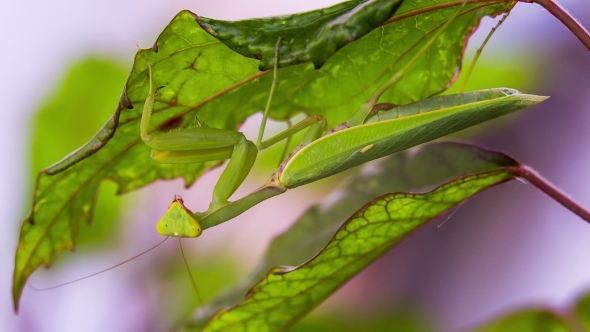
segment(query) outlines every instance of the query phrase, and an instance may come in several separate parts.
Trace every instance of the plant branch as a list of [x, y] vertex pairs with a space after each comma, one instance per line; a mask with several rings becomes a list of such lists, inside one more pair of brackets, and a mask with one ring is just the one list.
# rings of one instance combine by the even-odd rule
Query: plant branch
[[534, 170], [524, 165], [516, 167], [511, 167], [515, 174], [517, 176], [527, 181], [552, 198], [566, 208], [590, 224], [590, 212], [584, 208], [567, 195], [542, 177]]

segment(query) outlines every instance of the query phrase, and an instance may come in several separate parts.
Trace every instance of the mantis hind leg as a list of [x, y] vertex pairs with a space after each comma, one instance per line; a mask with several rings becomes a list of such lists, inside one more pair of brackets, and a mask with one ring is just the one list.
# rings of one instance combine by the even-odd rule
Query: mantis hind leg
[[245, 138], [242, 134], [241, 137], [234, 146], [232, 154], [226, 167], [214, 188], [212, 201], [209, 208], [208, 212], [212, 212], [222, 206], [228, 204], [229, 197], [234, 193], [244, 180], [250, 171], [256, 159], [258, 150], [255, 144]]

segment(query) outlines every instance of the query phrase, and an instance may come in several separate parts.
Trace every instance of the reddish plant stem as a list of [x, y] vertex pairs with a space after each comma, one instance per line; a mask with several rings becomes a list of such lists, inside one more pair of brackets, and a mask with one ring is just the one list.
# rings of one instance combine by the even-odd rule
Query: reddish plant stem
[[509, 167], [515, 174], [517, 176], [527, 181], [552, 198], [566, 208], [590, 224], [590, 212], [582, 207], [566, 194], [562, 192], [556, 187], [542, 177], [535, 171], [524, 165], [517, 167]]
[[525, 2], [536, 2], [542, 6], [554, 16], [558, 19], [579, 39], [586, 48], [590, 51], [590, 33], [572, 16], [562, 7], [553, 0], [519, 0]]

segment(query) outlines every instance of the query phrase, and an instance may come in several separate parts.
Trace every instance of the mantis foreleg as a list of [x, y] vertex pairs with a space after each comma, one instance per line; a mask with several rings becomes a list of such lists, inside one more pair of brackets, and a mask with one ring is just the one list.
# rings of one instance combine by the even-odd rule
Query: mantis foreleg
[[144, 106], [140, 129], [141, 137], [145, 144], [152, 148], [151, 156], [155, 160], [162, 163], [190, 163], [230, 159], [215, 188], [209, 210], [210, 212], [222, 205], [227, 204], [229, 198], [243, 181], [249, 172], [255, 160], [258, 151], [253, 143], [247, 140], [243, 134], [236, 131], [205, 127], [193, 127], [161, 133], [149, 133], [148, 129], [156, 93], [152, 85], [151, 66], [148, 62], [148, 69], [150, 77], [149, 93]]
[[258, 150], [254, 144], [241, 135], [242, 136], [238, 143], [234, 146], [232, 156], [214, 188], [212, 201], [209, 208], [209, 211], [213, 211], [221, 206], [227, 204], [230, 196], [234, 193], [244, 180], [249, 173], [253, 165], [257, 155]]
[[[153, 88], [151, 66], [148, 61], [148, 69], [150, 81], [148, 97], [144, 105], [140, 128], [141, 137], [145, 144], [152, 148], [151, 156], [155, 160], [162, 163], [190, 163], [230, 159], [228, 164], [221, 175], [214, 189], [211, 202], [207, 211], [198, 215], [206, 216], [218, 210], [229, 203], [229, 199], [245, 179], [253, 165], [259, 149], [264, 149], [304, 129], [309, 127], [308, 133], [302, 138], [305, 144], [309, 143], [320, 137], [326, 125], [326, 121], [320, 116], [314, 116], [305, 119], [281, 133], [263, 142], [259, 142], [259, 147], [247, 140], [243, 134], [235, 131], [206, 127], [202, 125], [165, 132], [149, 133], [149, 127], [157, 90]], [[166, 218], [161, 219], [157, 226], [158, 233], [166, 236], [195, 237], [201, 234], [201, 228], [195, 218], [186, 213], [182, 201], [175, 199], [170, 208]], [[276, 74], [265, 113], [266, 114], [268, 110], [276, 81]], [[263, 132], [263, 125], [259, 135], [261, 139]], [[279, 39], [276, 46], [278, 51]]]

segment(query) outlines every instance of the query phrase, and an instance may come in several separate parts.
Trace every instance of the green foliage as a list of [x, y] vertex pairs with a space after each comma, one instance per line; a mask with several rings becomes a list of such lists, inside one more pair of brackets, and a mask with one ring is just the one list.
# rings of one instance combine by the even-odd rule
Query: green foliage
[[[111, 107], [120, 94], [120, 84], [126, 77], [126, 69], [121, 66], [105, 59], [87, 59], [73, 65], [61, 84], [57, 84], [55, 89], [56, 95], [44, 104], [35, 119], [33, 144], [31, 154], [35, 174], [49, 165], [56, 163], [59, 159], [68, 154], [90, 139], [112, 113]], [[84, 121], [80, 121], [80, 114], [84, 114]]]
[[[106, 59], [92, 58], [74, 64], [60, 85], [56, 86], [56, 95], [45, 103], [35, 119], [32, 139], [33, 143], [31, 153], [32, 169], [35, 175], [46, 166], [54, 163], [90, 139], [110, 115], [112, 102], [120, 95], [119, 83], [126, 78], [126, 70], [119, 64]], [[114, 193], [117, 187], [111, 183], [106, 182], [101, 185], [97, 198], [95, 210], [101, 211], [93, 221], [93, 228], [81, 227], [79, 233], [81, 242], [94, 242], [105, 236], [113, 225], [119, 206], [119, 199], [115, 198]]]
[[[359, 171], [351, 176], [353, 180], [333, 194], [340, 198], [327, 207], [323, 204], [310, 207], [290, 229], [276, 238], [269, 246], [259, 267], [238, 286], [222, 294], [200, 310], [203, 317], [208, 317], [220, 307], [232, 306], [243, 300], [241, 305], [225, 313], [218, 313], [218, 320], [227, 323], [225, 314], [246, 316], [246, 310], [255, 310], [258, 306], [251, 303], [257, 301], [255, 290], [265, 285], [268, 279], [254, 288], [254, 292], [246, 290], [263, 277], [272, 278], [273, 266], [300, 266], [288, 273], [275, 278], [296, 278], [313, 266], [315, 271], [326, 271], [334, 274], [330, 280], [338, 284], [364, 268], [370, 261], [406, 236], [414, 229], [454, 204], [454, 200], [445, 200], [445, 204], [435, 205], [429, 215], [420, 220], [396, 221], [392, 218], [382, 224], [368, 225], [367, 229], [373, 227], [377, 229], [363, 245], [372, 245], [376, 247], [372, 253], [345, 256], [340, 259], [324, 259], [326, 252], [331, 245], [333, 253], [342, 242], [335, 233], [340, 226], [340, 234], [346, 232], [347, 226], [341, 224], [353, 214], [347, 223], [354, 223], [355, 217], [377, 207], [377, 200], [362, 208], [363, 203], [376, 197], [399, 200], [388, 193], [431, 189], [445, 181], [479, 172], [481, 178], [470, 183], [475, 185], [469, 189], [463, 183], [453, 182], [429, 194], [421, 195], [410, 195], [410, 199], [417, 199], [426, 207], [431, 199], [448, 191], [454, 195], [467, 194], [463, 189], [477, 191], [485, 188], [484, 181], [504, 181], [510, 177], [510, 172], [499, 174], [503, 169], [519, 165], [513, 159], [503, 154], [466, 144], [446, 142], [429, 144], [405, 153], [393, 155], [379, 164], [376, 171], [366, 174]], [[287, 293], [271, 297], [276, 300], [271, 309], [262, 307], [261, 315], [252, 315], [253, 324], [266, 324], [265, 317], [283, 314], [288, 317], [297, 311], [290, 301], [300, 296], [289, 297]], [[326, 296], [335, 290], [336, 285], [327, 285], [302, 277], [297, 283], [301, 286], [308, 281], [310, 290], [300, 293], [305, 296]], [[319, 299], [301, 303], [300, 310], [312, 310], [318, 303]], [[406, 210], [401, 209], [396, 212], [395, 219], [403, 218], [404, 211], [410, 213], [420, 211], [427, 213], [424, 209], [413, 210], [409, 205]], [[335, 261], [341, 262], [348, 259], [348, 269], [341, 269], [332, 265]], [[282, 288], [272, 284], [272, 289], [278, 292], [293, 290], [291, 286]], [[202, 325], [203, 320], [196, 320], [190, 326], [194, 328]], [[324, 252], [311, 261], [305, 262], [320, 250]], [[349, 250], [361, 249], [356, 245], [348, 244]], [[441, 165], [435, 173], [431, 165]], [[387, 233], [387, 224], [391, 224], [391, 234]], [[250, 294], [244, 302], [242, 295], [246, 293]], [[332, 242], [322, 249], [331, 238]], [[287, 320], [281, 324], [290, 324]], [[247, 321], [240, 321], [243, 326]], [[278, 308], [284, 304], [286, 308]], [[258, 299], [265, 295], [259, 294]], [[361, 212], [355, 213], [361, 207]], [[377, 233], [383, 233], [378, 238]]]
[[324, 9], [278, 17], [237, 21], [237, 22], [217, 20], [200, 16], [196, 19], [202, 27], [233, 50], [245, 56], [261, 60], [260, 70], [267, 70], [273, 68], [275, 60], [275, 45], [278, 39], [282, 39], [280, 50], [279, 67], [283, 67], [311, 61], [316, 69], [321, 67], [337, 50], [349, 43], [362, 37], [383, 23], [393, 15], [403, 1], [400, 0], [355, 0], [344, 2]]
[[204, 327], [203, 331], [223, 331], [229, 329], [268, 331], [284, 329], [318, 305], [350, 278], [426, 222], [487, 187], [503, 182], [511, 178], [512, 172], [505, 170], [497, 170], [454, 180], [426, 194], [395, 193], [382, 196], [372, 201], [346, 221], [322, 251], [307, 262], [295, 268], [275, 268], [269, 271], [265, 278], [250, 290], [246, 299], [235, 307], [219, 311]]
[[571, 331], [567, 324], [559, 316], [547, 309], [538, 309], [536, 310], [531, 310], [518, 312], [499, 319], [483, 327], [471, 331], [474, 332], [499, 332], [508, 331], [531, 332], [566, 332]]
[[575, 308], [575, 313], [578, 319], [581, 323], [586, 331], [590, 331], [590, 293], [586, 293], [579, 300]]
[[585, 293], [577, 299], [567, 308], [559, 310], [553, 310], [546, 308], [535, 308], [519, 309], [492, 319], [478, 327], [468, 330], [472, 332], [501, 332], [505, 331], [542, 332], [590, 331], [590, 293]]
[[[234, 130], [252, 114], [264, 107], [272, 78], [263, 70], [272, 67], [274, 44], [281, 36], [279, 83], [270, 116], [284, 121], [299, 112], [324, 115], [331, 127], [343, 121], [369, 98], [370, 94], [407, 63], [412, 57], [457, 9], [459, 2], [425, 0], [387, 1], [349, 1], [327, 9], [284, 17], [227, 22], [199, 17], [188, 11], [180, 12], [164, 30], [152, 49], [139, 50], [114, 114], [89, 142], [63, 160], [40, 172], [37, 181], [32, 212], [23, 224], [15, 261], [13, 293], [16, 309], [26, 279], [38, 266], [50, 264], [63, 249], [75, 247], [81, 222], [92, 220], [98, 188], [105, 179], [117, 184], [119, 194], [139, 188], [156, 180], [183, 177], [188, 187], [207, 169], [220, 163], [214, 162], [174, 165], [155, 163], [149, 156], [149, 149], [139, 139], [139, 122], [148, 87], [147, 60], [152, 64], [155, 86], [161, 86], [154, 107], [153, 130], [167, 130], [188, 126], [196, 117], [211, 127]], [[228, 330], [273, 330], [287, 328], [316, 307], [344, 283], [421, 226], [481, 191], [514, 178], [521, 164], [504, 154], [464, 144], [439, 143], [394, 156], [379, 164], [379, 171], [358, 176], [331, 207], [311, 207], [293, 227], [273, 241], [258, 269], [237, 287], [210, 301], [186, 327], [192, 329], [203, 327], [207, 331]], [[466, 40], [484, 15], [495, 15], [511, 9], [514, 3], [474, 2], [466, 6], [460, 15], [404, 77], [381, 101], [400, 104], [421, 100], [444, 91], [455, 78], [460, 67]], [[52, 126], [39, 129], [39, 137], [52, 137], [46, 128], [60, 128], [75, 117], [73, 111], [81, 109], [94, 115], [101, 112], [88, 110], [87, 104], [106, 110], [105, 102], [115, 98], [112, 92], [100, 90], [101, 100], [79, 99], [83, 85], [68, 82], [54, 107], [62, 112], [46, 115]], [[515, 328], [520, 331], [564, 331], [568, 329], [559, 317], [547, 310], [519, 313], [497, 321], [477, 331], [501, 331]], [[427, 122], [447, 129], [462, 121], [466, 124], [489, 119], [466, 119], [450, 118], [439, 123], [425, 116]], [[59, 155], [72, 148], [71, 141], [57, 143], [36, 139], [37, 151], [49, 151], [43, 144], [60, 147]], [[85, 140], [87, 131], [76, 124], [66, 127], [74, 131], [70, 136]], [[587, 303], [580, 301], [577, 314], [587, 327]], [[434, 187], [442, 182], [447, 182], [426, 193], [414, 194], [407, 191]], [[401, 320], [395, 323], [414, 331], [413, 323]], [[53, 154], [41, 157], [43, 165], [58, 158]], [[90, 64], [94, 74], [107, 70], [99, 65]], [[426, 134], [419, 143], [431, 140], [437, 135]], [[516, 110], [502, 103], [503, 113]], [[540, 100], [524, 100], [522, 106], [535, 103]], [[123, 80], [113, 71], [113, 81]], [[182, 217], [191, 217], [180, 206]], [[87, 122], [104, 119], [102, 114]], [[111, 87], [118, 84], [111, 82], [103, 85]], [[244, 298], [245, 289], [253, 286]], [[98, 90], [94, 86], [83, 90]]]
[[390, 331], [403, 332], [433, 332], [437, 330], [433, 328], [425, 321], [425, 318], [403, 308], [396, 312], [389, 312], [385, 317], [366, 317], [360, 320], [348, 317], [340, 317], [337, 319], [326, 317], [310, 318], [306, 318], [288, 330], [292, 332], [355, 332], [359, 331], [368, 332], [386, 332]]
[[[205, 169], [217, 163], [207, 163], [172, 165], [155, 163], [149, 156], [149, 148], [139, 140], [139, 121], [148, 86], [146, 56], [152, 64], [155, 86], [162, 86], [154, 108], [153, 121], [161, 131], [191, 124], [197, 111], [200, 120], [215, 128], [234, 129], [253, 113], [262, 108], [266, 99], [271, 78], [258, 70], [257, 62], [232, 51], [200, 27], [191, 12], [183, 11], [177, 15], [161, 34], [153, 48], [138, 53], [115, 112], [95, 137], [78, 150], [38, 175], [32, 213], [23, 224], [16, 256], [13, 294], [16, 308], [26, 279], [39, 265], [51, 263], [60, 251], [75, 247], [77, 225], [82, 221], [91, 221], [97, 189], [103, 180], [108, 179], [117, 184], [119, 195], [157, 180], [184, 177], [187, 186], [191, 185]], [[322, 114], [331, 126], [344, 120], [363, 103], [374, 90], [405, 64], [435, 30], [456, 11], [457, 4], [449, 1], [449, 7], [441, 9], [440, 2], [410, 0], [404, 2], [390, 23], [369, 33], [363, 38], [335, 53], [320, 70], [314, 70], [313, 65], [306, 63], [279, 69], [279, 83], [270, 116], [276, 119], [285, 119], [302, 110], [309, 114]], [[401, 104], [426, 97], [441, 91], [451, 82], [460, 64], [465, 40], [483, 16], [500, 13], [513, 7], [510, 3], [475, 3], [464, 7], [463, 12], [439, 38], [429, 51], [391, 92], [385, 95], [386, 101]]]

